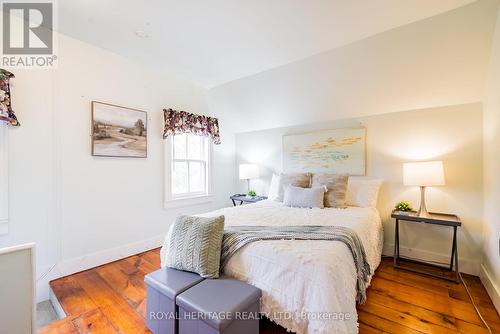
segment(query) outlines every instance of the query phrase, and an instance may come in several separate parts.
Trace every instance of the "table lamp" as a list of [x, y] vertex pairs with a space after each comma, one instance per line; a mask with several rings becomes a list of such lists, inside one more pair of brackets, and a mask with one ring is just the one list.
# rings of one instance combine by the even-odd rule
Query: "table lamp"
[[425, 197], [425, 189], [429, 186], [440, 186], [445, 185], [444, 170], [442, 161], [432, 161], [428, 162], [421, 162], [403, 163], [403, 183], [407, 186], [419, 186], [421, 191], [421, 200], [419, 209], [417, 215], [421, 217], [425, 217], [429, 216], [426, 206]]
[[259, 168], [257, 165], [253, 164], [240, 164], [239, 167], [239, 179], [242, 180], [247, 180], [247, 184], [248, 192], [250, 192], [250, 179], [254, 179], [259, 177]]

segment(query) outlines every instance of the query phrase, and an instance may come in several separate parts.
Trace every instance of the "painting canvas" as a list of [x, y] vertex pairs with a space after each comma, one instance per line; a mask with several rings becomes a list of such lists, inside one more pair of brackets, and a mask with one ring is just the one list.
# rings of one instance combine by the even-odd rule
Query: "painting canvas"
[[92, 155], [97, 156], [120, 157], [132, 157], [147, 158], [147, 113], [143, 111], [92, 101]]
[[321, 131], [305, 134], [283, 136], [283, 172], [309, 172], [346, 173], [353, 175], [365, 175], [365, 145], [366, 131], [363, 127], [354, 129], [341, 129]]

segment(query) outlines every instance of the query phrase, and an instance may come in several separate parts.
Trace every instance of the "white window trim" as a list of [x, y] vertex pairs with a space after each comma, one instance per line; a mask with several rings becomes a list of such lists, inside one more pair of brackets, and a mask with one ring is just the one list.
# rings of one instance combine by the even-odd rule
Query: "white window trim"
[[0, 236], [9, 233], [8, 194], [8, 130], [6, 122], [0, 122]]
[[206, 175], [207, 189], [207, 194], [185, 197], [181, 197], [173, 198], [171, 191], [171, 180], [172, 176], [171, 165], [172, 159], [171, 152], [172, 152], [171, 148], [172, 142], [171, 137], [167, 137], [167, 139], [163, 140], [164, 154], [164, 207], [166, 209], [185, 207], [209, 203], [213, 202], [214, 198], [213, 191], [213, 145], [211, 141], [208, 141], [207, 163], [208, 171]]

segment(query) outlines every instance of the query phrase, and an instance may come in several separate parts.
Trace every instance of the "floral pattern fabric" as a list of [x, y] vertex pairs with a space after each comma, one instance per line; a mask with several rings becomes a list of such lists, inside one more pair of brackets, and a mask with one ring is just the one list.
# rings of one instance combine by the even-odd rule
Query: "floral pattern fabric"
[[168, 136], [183, 133], [191, 133], [212, 138], [214, 144], [220, 144], [219, 126], [217, 118], [210, 117], [203, 115], [199, 115], [182, 111], [178, 111], [171, 109], [164, 109], [164, 119], [165, 121], [163, 138], [167, 138]]
[[13, 126], [19, 126], [20, 124], [18, 120], [11, 107], [10, 84], [10, 79], [15, 77], [12, 73], [3, 69], [0, 69], [0, 121], [4, 121], [8, 123]]

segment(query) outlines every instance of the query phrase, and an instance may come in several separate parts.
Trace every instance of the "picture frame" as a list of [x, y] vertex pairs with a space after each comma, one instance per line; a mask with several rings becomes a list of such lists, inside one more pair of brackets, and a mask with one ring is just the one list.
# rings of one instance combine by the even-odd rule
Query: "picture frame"
[[145, 111], [97, 101], [91, 101], [91, 120], [92, 156], [101, 157], [147, 158], [147, 133], [148, 129], [147, 112]]
[[282, 166], [284, 172], [302, 172], [325, 173], [333, 173], [366, 176], [366, 128], [361, 127], [359, 128], [348, 128], [316, 131], [308, 133], [284, 135], [282, 138]]

